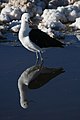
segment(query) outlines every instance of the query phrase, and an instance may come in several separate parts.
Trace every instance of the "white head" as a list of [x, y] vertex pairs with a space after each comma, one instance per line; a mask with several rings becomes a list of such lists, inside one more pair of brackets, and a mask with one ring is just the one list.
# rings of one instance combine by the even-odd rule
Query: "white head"
[[23, 109], [24, 107], [24, 109], [28, 108], [28, 101], [27, 100], [23, 101], [25, 100], [20, 100], [20, 103]]
[[28, 13], [23, 13], [22, 18], [21, 16], [21, 21], [28, 22], [29, 22], [30, 16], [30, 14]]

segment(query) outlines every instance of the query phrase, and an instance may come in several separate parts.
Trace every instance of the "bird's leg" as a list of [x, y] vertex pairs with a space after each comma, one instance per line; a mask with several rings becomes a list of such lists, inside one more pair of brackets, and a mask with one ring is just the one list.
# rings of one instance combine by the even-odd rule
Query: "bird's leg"
[[39, 55], [40, 55], [41, 65], [43, 65], [43, 59], [41, 51], [40, 50]]
[[36, 66], [38, 64], [39, 60], [38, 52], [36, 52]]

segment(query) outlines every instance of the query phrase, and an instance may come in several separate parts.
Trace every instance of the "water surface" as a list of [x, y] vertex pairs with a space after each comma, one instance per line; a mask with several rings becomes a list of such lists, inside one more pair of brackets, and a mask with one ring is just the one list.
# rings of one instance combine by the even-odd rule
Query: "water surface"
[[59, 48], [52, 49], [48, 50], [44, 53], [44, 66], [51, 68], [55, 68], [62, 67], [65, 71], [65, 72], [57, 76], [53, 79], [51, 80], [43, 86], [37, 89], [28, 89], [28, 91], [26, 91], [27, 96], [30, 102], [28, 107], [27, 109], [23, 109], [20, 105], [18, 86], [18, 80], [21, 74], [28, 68], [34, 65], [35, 63], [35, 54], [31, 52], [20, 46], [20, 47], [9, 46], [5, 45], [0, 45], [0, 93], [0, 120], [48, 120], [79, 120], [80, 118], [80, 47], [73, 46], [69, 46], [61, 49]]

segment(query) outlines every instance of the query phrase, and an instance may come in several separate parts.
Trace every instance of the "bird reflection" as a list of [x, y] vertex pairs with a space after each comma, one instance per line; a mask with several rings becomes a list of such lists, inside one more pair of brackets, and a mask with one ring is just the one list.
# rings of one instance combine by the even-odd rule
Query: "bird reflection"
[[53, 78], [54, 78], [58, 75], [64, 72], [64, 69], [62, 67], [58, 68], [50, 68], [38, 65], [34, 66], [31, 67], [26, 69], [21, 75], [18, 80], [18, 86], [20, 97], [20, 104], [23, 108], [27, 108], [29, 103], [29, 101], [28, 101], [26, 93], [27, 89], [36, 89], [41, 87], [47, 83], [47, 82]]

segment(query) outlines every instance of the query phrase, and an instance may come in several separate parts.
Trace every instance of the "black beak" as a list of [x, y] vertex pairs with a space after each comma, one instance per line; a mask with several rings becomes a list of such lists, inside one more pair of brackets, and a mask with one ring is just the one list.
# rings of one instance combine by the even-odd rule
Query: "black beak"
[[33, 24], [33, 23], [31, 19], [28, 19], [28, 22], [31, 27]]

